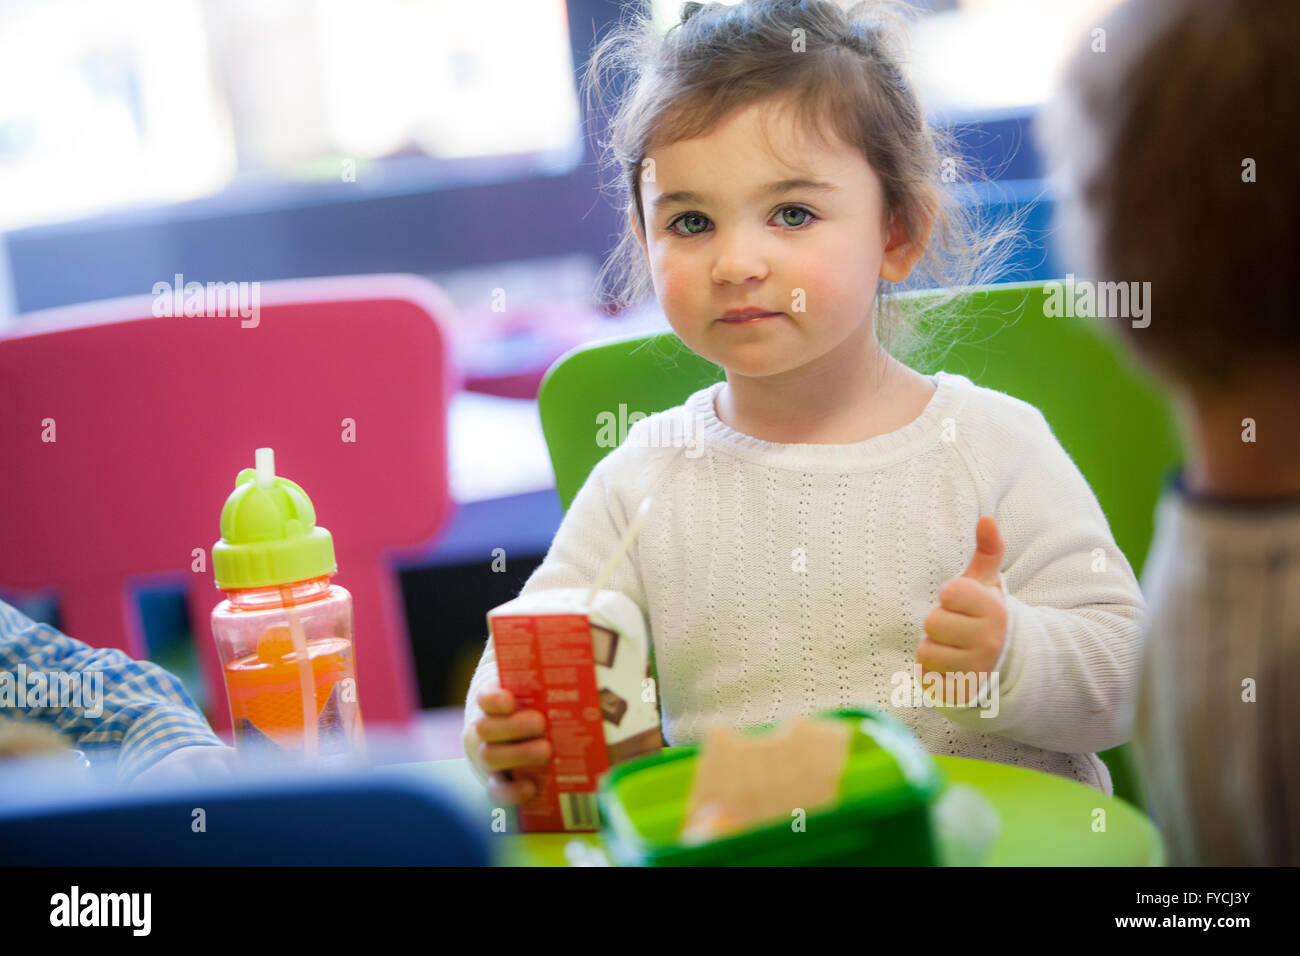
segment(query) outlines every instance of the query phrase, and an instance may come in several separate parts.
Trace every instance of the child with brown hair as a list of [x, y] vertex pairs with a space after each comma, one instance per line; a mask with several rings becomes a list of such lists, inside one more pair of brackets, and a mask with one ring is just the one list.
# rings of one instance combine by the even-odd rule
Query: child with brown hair
[[1300, 331], [1291, 297], [1300, 248], [1300, 183], [1295, 168], [1300, 139], [1294, 96], [1300, 85], [1300, 7], [1292, 0], [1134, 0], [1115, 11], [1088, 43], [1080, 45], [1039, 133], [1063, 189], [1062, 225], [1079, 269], [1097, 281], [1149, 281], [1153, 313], [1146, 327], [1120, 321], [1114, 327], [1141, 363], [1172, 388], [1189, 455], [1164, 488], [1143, 583], [1150, 607], [1135, 739], [1153, 813], [1165, 834], [1172, 864], [1300, 864], [1300, 697], [1293, 696], [1300, 669]]
[[[675, 407], [636, 422], [626, 441], [597, 464], [574, 500], [543, 563], [521, 591], [589, 586], [645, 497], [653, 494], [652, 516], [607, 585], [633, 598], [650, 620], [665, 742], [694, 743], [716, 715], [738, 728], [865, 703], [897, 714], [932, 752], [1030, 766], [1111, 792], [1110, 774], [1094, 753], [1125, 741], [1122, 715], [1136, 686], [1142, 598], [1130, 566], [1115, 544], [1095, 496], [1036, 408], [955, 374], [920, 375], [890, 353], [888, 344], [911, 334], [918, 316], [879, 294], [913, 276], [954, 293], [996, 268], [1002, 234], [975, 232], [942, 183], [948, 164], [902, 69], [901, 32], [893, 4], [864, 3], [847, 10], [828, 0], [749, 0], [736, 6], [684, 4], [682, 22], [664, 34], [642, 17], [597, 46], [588, 79], [607, 67], [627, 67], [635, 81], [620, 100], [608, 143], [624, 195], [628, 229], [608, 269], [623, 305], [653, 292], [684, 346], [726, 369], [726, 378]], [[520, 709], [499, 686], [490, 640], [469, 688], [464, 745], [494, 801], [515, 802], [534, 792], [526, 770], [551, 760], [543, 713]], [[913, 693], [919, 675], [949, 680], [932, 695]]]

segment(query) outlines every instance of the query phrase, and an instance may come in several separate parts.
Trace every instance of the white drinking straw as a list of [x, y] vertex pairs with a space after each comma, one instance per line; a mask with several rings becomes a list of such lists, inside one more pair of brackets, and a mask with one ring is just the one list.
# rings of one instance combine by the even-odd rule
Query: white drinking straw
[[585, 604], [589, 610], [597, 593], [611, 575], [636, 538], [648, 516], [653, 499], [648, 495], [641, 503], [635, 516], [623, 536], [616, 551], [603, 565], [586, 597]]
[[303, 625], [295, 606], [291, 587], [280, 586], [282, 600], [286, 607], [291, 639], [297, 659], [300, 683], [304, 726], [304, 762], [308, 764], [315, 762], [318, 752], [317, 700], [313, 668]]
[[[307, 763], [314, 762], [318, 751], [317, 703], [314, 675], [304, 628], [299, 614], [296, 610], [291, 587], [282, 585], [279, 590], [286, 610], [292, 643], [297, 661], [302, 694], [301, 698], [304, 728], [304, 758]], [[260, 448], [255, 450], [255, 477], [258, 488], [269, 490], [275, 486], [274, 454], [272, 448]]]

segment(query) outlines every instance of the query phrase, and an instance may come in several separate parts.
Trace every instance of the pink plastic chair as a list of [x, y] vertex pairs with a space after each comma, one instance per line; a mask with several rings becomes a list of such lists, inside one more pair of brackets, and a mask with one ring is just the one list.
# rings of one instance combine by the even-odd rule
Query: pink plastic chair
[[[449, 399], [461, 386], [446, 335], [454, 308], [435, 285], [413, 276], [383, 275], [260, 283], [259, 323], [236, 316], [155, 317], [153, 295], [31, 314], [0, 342], [0, 512], [0, 585], [27, 590], [54, 588], [59, 594], [65, 631], [89, 644], [147, 656], [135, 602], [129, 599], [130, 578], [184, 575], [198, 654], [218, 729], [230, 730], [227, 702], [210, 626], [210, 613], [220, 599], [211, 570], [211, 546], [220, 537], [219, 514], [240, 469], [253, 466], [255, 447], [273, 447], [277, 472], [301, 483], [313, 500], [319, 523], [333, 534], [341, 584], [353, 594], [360, 702], [367, 721], [407, 721], [419, 703], [392, 558], [424, 554], [451, 514], [447, 427]], [[355, 442], [343, 440], [348, 419], [354, 423]]]

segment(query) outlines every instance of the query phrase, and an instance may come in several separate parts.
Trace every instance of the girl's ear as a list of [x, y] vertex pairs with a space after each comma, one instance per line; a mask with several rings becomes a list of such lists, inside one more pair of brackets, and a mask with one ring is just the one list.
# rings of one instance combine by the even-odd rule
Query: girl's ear
[[886, 281], [896, 283], [904, 281], [909, 275], [925, 251], [934, 223], [934, 211], [932, 207], [927, 207], [924, 220], [921, 224], [921, 236], [916, 241], [909, 237], [906, 227], [901, 217], [897, 216], [892, 217], [887, 232], [881, 270], [881, 278]]

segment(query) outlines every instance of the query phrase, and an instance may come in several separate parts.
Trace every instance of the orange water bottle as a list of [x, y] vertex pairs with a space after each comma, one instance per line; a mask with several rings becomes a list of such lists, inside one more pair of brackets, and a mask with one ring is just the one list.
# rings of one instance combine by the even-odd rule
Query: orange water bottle
[[212, 612], [212, 629], [222, 665], [238, 751], [243, 756], [254, 748], [308, 762], [360, 753], [363, 741], [355, 668], [351, 594], [329, 580], [337, 570], [331, 534], [316, 524], [313, 504], [298, 483], [275, 475], [272, 448], [260, 448], [255, 451], [256, 468], [242, 469], [220, 515], [221, 537], [211, 553], [217, 587], [228, 595]]

